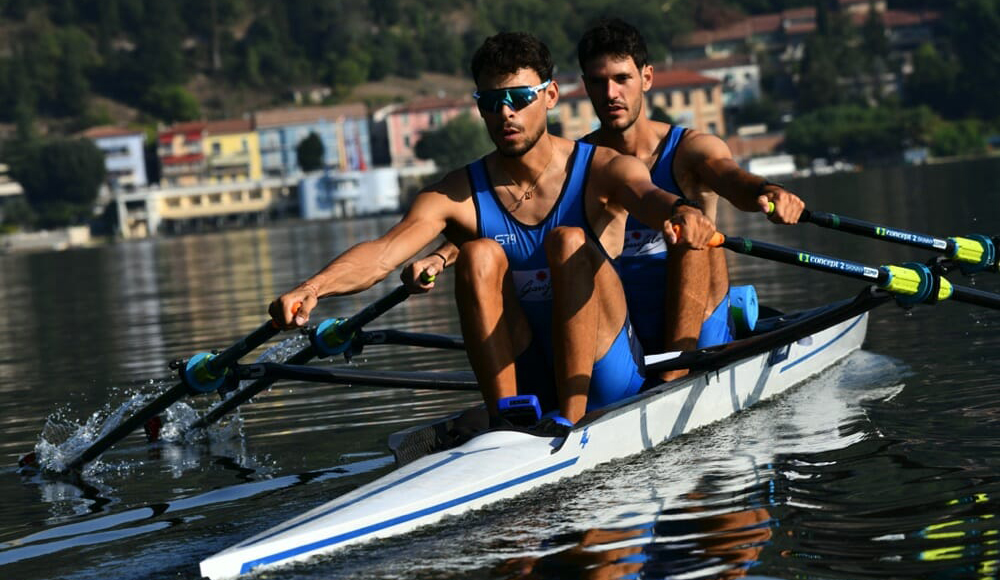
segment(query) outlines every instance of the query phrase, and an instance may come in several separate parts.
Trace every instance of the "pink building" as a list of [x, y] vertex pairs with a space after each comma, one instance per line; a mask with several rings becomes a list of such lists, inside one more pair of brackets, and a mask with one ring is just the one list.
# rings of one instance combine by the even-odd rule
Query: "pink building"
[[478, 120], [478, 112], [472, 98], [456, 99], [430, 97], [417, 100], [398, 106], [385, 116], [386, 134], [390, 164], [395, 167], [406, 167], [433, 164], [430, 160], [419, 159], [416, 155], [415, 148], [424, 132], [440, 128], [454, 118], [464, 113], [468, 113]]

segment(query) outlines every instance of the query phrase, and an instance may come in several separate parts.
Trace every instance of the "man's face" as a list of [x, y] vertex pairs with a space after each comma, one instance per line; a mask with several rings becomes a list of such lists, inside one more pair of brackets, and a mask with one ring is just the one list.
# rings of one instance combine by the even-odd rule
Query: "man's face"
[[[491, 139], [501, 154], [510, 157], [519, 157], [531, 149], [546, 130], [547, 111], [555, 104], [558, 92], [554, 82], [534, 93], [537, 98], [520, 108], [524, 101], [502, 90], [537, 86], [549, 79], [541, 79], [533, 69], [523, 68], [514, 74], [483, 78], [478, 85], [480, 111]], [[498, 95], [506, 101], [484, 111], [482, 105], [488, 102], [496, 102]]]
[[606, 55], [589, 60], [584, 69], [582, 77], [587, 94], [604, 128], [621, 132], [631, 127], [643, 112], [644, 93], [651, 87], [652, 77], [652, 67], [647, 65], [639, 69], [631, 57], [622, 57]]

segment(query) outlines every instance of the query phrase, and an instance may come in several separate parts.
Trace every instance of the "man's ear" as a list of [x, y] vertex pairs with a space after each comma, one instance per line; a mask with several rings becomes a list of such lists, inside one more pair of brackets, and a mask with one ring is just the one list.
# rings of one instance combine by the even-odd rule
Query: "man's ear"
[[644, 93], [651, 89], [653, 76], [653, 66], [648, 64], [643, 66], [641, 72], [640, 70], [642, 81], [642, 89]]
[[552, 109], [558, 103], [559, 97], [559, 91], [558, 84], [554, 78], [549, 85], [544, 90], [546, 94], [546, 109]]

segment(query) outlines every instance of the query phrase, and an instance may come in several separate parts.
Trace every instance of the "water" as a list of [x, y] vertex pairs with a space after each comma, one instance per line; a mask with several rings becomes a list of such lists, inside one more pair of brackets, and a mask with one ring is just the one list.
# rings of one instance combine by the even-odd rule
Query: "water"
[[[303, 566], [268, 573], [267, 578], [735, 578], [995, 578], [1000, 560], [997, 509], [1000, 504], [1000, 357], [1000, 312], [946, 303], [907, 312], [890, 305], [873, 312], [866, 349], [805, 386], [729, 421], [566, 482], [409, 535], [343, 551]], [[227, 424], [192, 442], [172, 427], [212, 405], [212, 398], [190, 399], [167, 416], [167, 442], [149, 446], [140, 432], [114, 447], [73, 483], [17, 471], [16, 459], [36, 446], [43, 430], [53, 439], [134, 399], [139, 403], [175, 384], [168, 362], [231, 344], [264, 321], [266, 302], [321, 266], [334, 254], [390, 226], [393, 217], [347, 222], [279, 224], [264, 229], [125, 243], [59, 253], [0, 256], [0, 452], [0, 572], [6, 579], [197, 578], [199, 560], [391, 469], [384, 441], [391, 432], [468, 405], [476, 395], [283, 383], [262, 394]], [[937, 235], [1000, 234], [1000, 160], [942, 166], [872, 171], [790, 183], [812, 207]], [[721, 230], [875, 264], [927, 259], [927, 253], [805, 225], [779, 228], [751, 215], [721, 214]], [[860, 288], [858, 282], [731, 254], [733, 282], [755, 284], [764, 302], [792, 310], [851, 295]], [[458, 333], [449, 275], [432, 294], [410, 298], [368, 327]], [[368, 368], [446, 370], [467, 368], [461, 354], [372, 346], [352, 363]], [[352, 314], [399, 283], [392, 277], [368, 293], [325, 301], [313, 319]], [[981, 275], [971, 280], [955, 273], [954, 282], [998, 292], [1000, 276]], [[289, 333], [272, 342], [278, 359], [303, 346], [302, 337]]]

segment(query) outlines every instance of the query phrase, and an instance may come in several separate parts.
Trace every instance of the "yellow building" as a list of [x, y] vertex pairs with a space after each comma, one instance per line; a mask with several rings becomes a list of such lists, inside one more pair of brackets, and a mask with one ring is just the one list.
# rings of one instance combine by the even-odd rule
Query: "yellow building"
[[262, 176], [260, 151], [258, 135], [249, 119], [231, 119], [227, 120], [207, 122], [204, 129], [204, 136], [202, 140], [205, 168], [204, 183], [217, 183], [260, 180]]

